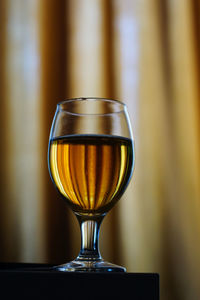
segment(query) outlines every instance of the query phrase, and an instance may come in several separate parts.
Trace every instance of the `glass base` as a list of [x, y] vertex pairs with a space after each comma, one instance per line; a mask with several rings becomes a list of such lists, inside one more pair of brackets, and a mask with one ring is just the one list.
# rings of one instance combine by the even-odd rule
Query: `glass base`
[[107, 262], [102, 259], [94, 260], [85, 260], [77, 258], [77, 259], [74, 260], [68, 263], [62, 265], [56, 266], [52, 269], [59, 271], [70, 272], [126, 272], [126, 269], [123, 267]]

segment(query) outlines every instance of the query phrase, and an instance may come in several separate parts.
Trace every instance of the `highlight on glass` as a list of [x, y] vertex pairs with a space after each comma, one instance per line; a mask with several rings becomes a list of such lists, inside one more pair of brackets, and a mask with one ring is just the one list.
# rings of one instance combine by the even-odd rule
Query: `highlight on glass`
[[58, 271], [121, 272], [125, 272], [126, 268], [104, 261], [99, 252], [99, 233], [100, 225], [104, 217], [120, 198], [126, 189], [132, 175], [134, 166], [134, 143], [127, 109], [125, 104], [119, 101], [115, 100], [100, 98], [78, 98], [71, 99], [58, 103], [52, 124], [49, 141], [48, 154], [48, 165], [51, 178], [56, 188], [63, 199], [73, 211], [77, 218], [80, 225], [81, 235], [81, 248], [78, 257], [72, 261], [59, 266], [54, 267]]

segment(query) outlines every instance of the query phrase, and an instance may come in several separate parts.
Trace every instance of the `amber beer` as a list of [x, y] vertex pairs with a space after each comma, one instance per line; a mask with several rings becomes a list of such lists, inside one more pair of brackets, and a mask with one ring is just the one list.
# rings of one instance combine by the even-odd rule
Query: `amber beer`
[[57, 188], [64, 198], [75, 212], [80, 213], [104, 213], [110, 209], [121, 196], [125, 190], [132, 174], [134, 158], [134, 147], [133, 143], [130, 139], [118, 136], [100, 135], [70, 135], [51, 139], [49, 146], [49, 167], [51, 176]]

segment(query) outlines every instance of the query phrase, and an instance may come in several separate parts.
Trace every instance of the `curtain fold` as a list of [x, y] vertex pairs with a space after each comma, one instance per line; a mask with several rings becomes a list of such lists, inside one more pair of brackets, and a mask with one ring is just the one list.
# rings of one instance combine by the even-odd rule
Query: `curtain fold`
[[86, 97], [90, 96], [115, 98], [123, 101], [127, 104], [134, 133], [136, 149], [136, 164], [132, 180], [123, 197], [103, 221], [100, 237], [100, 250], [105, 259], [125, 265], [129, 272], [160, 272], [162, 299], [187, 300], [197, 300], [200, 296], [199, 278], [200, 272], [200, 100], [200, 21], [200, 6], [198, 1], [180, 0], [113, 0], [109, 1], [105, 0], [0, 0], [0, 134], [1, 138], [0, 155], [0, 187], [1, 191], [0, 208], [0, 261], [42, 262], [59, 263], [70, 260], [78, 254], [80, 243], [79, 226], [74, 216], [57, 194], [48, 174], [47, 153], [49, 133], [57, 102], [74, 97]]
[[71, 236], [68, 218], [69, 211], [66, 207], [65, 203], [61, 200], [52, 183], [49, 176], [47, 162], [47, 155], [48, 143], [51, 125], [56, 108], [56, 104], [66, 98], [67, 74], [67, 67], [66, 63], [67, 59], [66, 44], [67, 46], [66, 11], [66, 1], [58, 1], [51, 0], [49, 1], [39, 1], [39, 16], [38, 21], [40, 29], [39, 35], [40, 45], [39, 43], [40, 55], [40, 73], [41, 77], [40, 86], [41, 121], [42, 147], [41, 149], [42, 153], [43, 165], [41, 177], [43, 178], [44, 192], [43, 200], [46, 213], [45, 218], [46, 250], [46, 260], [53, 263], [61, 263], [65, 259], [71, 258], [71, 250], [68, 244]]
[[39, 203], [43, 201], [43, 185], [40, 179], [41, 165], [41, 153], [40, 118], [38, 117], [40, 110], [40, 101], [39, 86], [40, 82], [39, 73], [39, 30], [37, 21], [38, 15], [38, 1], [20, 2], [7, 1], [1, 4], [2, 25], [1, 46], [3, 51], [1, 61], [2, 94], [1, 101], [1, 132], [2, 136], [1, 151], [1, 161], [2, 169], [1, 178], [2, 204], [3, 208], [1, 212], [2, 225], [1, 229], [3, 233], [2, 246], [3, 256], [5, 260], [26, 260], [37, 259], [38, 256], [44, 257], [44, 230], [43, 232], [44, 221], [43, 210]]

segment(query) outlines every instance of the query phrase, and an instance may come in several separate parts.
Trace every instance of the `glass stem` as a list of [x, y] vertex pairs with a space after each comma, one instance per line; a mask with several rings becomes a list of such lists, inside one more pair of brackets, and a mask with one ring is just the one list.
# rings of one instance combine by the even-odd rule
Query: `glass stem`
[[100, 260], [101, 256], [99, 252], [99, 232], [101, 221], [102, 223], [103, 216], [99, 217], [95, 219], [85, 219], [80, 216], [77, 216], [80, 225], [81, 233], [81, 249], [79, 255], [77, 259], [84, 260]]

